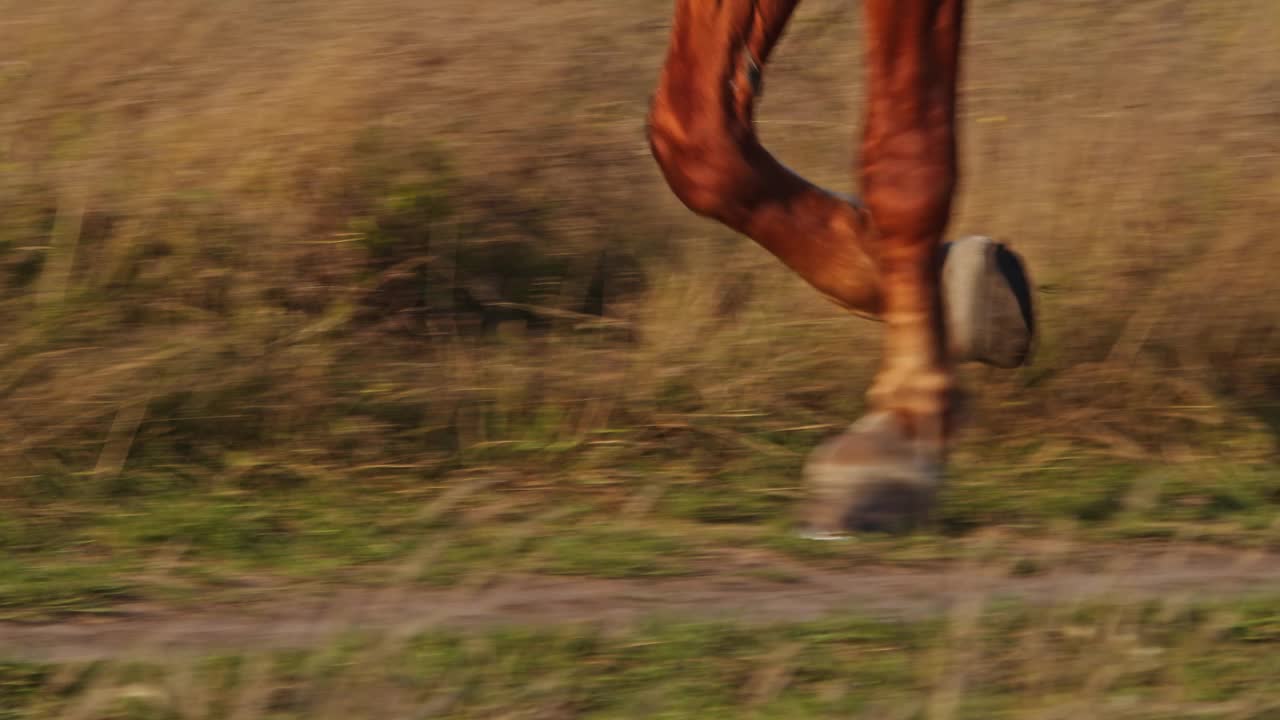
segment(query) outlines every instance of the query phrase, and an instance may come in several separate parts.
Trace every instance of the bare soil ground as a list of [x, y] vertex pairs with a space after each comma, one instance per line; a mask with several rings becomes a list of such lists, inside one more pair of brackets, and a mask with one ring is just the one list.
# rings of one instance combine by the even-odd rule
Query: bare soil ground
[[1045, 607], [1114, 600], [1207, 601], [1280, 590], [1280, 556], [1272, 552], [1173, 545], [1136, 550], [1105, 546], [1073, 551], [1070, 559], [1045, 570], [976, 563], [950, 563], [931, 568], [898, 568], [872, 564], [844, 569], [819, 569], [762, 552], [729, 552], [687, 577], [643, 580], [609, 580], [551, 576], [495, 575], [451, 589], [412, 587], [347, 588], [316, 592], [280, 591], [267, 587], [245, 603], [221, 603], [191, 610], [142, 605], [121, 607], [113, 614], [37, 624], [0, 623], [0, 655], [20, 660], [79, 661], [316, 646], [349, 632], [387, 632], [401, 637], [432, 629], [480, 629], [508, 625], [588, 624], [622, 628], [652, 617], [763, 623], [809, 621], [835, 612], [855, 612], [878, 618], [913, 619], [932, 617], [996, 602], [1016, 602]]

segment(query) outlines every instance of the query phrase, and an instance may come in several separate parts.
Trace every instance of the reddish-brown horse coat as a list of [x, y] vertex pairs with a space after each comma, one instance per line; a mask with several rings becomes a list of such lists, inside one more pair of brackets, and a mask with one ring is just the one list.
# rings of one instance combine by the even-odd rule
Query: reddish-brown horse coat
[[850, 310], [884, 319], [887, 325], [883, 366], [869, 395], [874, 405], [894, 412], [913, 435], [937, 438], [951, 409], [954, 381], [946, 354], [936, 254], [947, 225], [956, 178], [955, 103], [964, 0], [865, 0], [867, 97], [860, 166], [864, 207], [817, 187], [785, 168], [762, 147], [752, 125], [759, 70], [767, 61], [799, 0], [678, 0], [669, 49], [649, 118], [650, 147], [673, 191], [693, 211], [715, 219], [754, 239], [824, 294]]

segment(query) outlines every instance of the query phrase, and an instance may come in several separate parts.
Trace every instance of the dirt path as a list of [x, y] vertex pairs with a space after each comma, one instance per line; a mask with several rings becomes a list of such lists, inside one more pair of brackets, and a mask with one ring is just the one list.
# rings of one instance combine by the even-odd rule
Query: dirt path
[[1198, 601], [1280, 590], [1280, 554], [1172, 547], [1124, 554], [1105, 552], [1059, 564], [1049, 571], [1021, 576], [1010, 573], [1009, 564], [987, 567], [953, 564], [928, 570], [859, 565], [845, 570], [816, 569], [772, 555], [733, 553], [697, 576], [647, 580], [606, 580], [560, 577], [506, 576], [452, 590], [426, 590], [419, 587], [357, 589], [347, 588], [305, 595], [292, 591], [283, 597], [204, 609], [127, 608], [111, 618], [79, 619], [43, 624], [0, 623], [0, 658], [68, 661], [316, 645], [341, 632], [363, 630], [408, 634], [431, 628], [478, 628], [505, 624], [532, 625], [587, 623], [617, 627], [651, 616], [760, 622], [810, 620], [838, 611], [857, 611], [873, 617], [919, 618], [944, 614], [962, 604], [1004, 599], [1046, 605], [1114, 599], [1137, 600], [1157, 597]]

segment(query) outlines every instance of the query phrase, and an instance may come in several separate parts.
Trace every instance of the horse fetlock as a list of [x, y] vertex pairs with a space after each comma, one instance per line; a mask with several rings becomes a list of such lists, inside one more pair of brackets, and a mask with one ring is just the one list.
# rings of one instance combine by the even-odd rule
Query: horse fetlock
[[919, 442], [932, 443], [941, 447], [954, 428], [962, 405], [963, 395], [952, 373], [946, 370], [906, 366], [890, 366], [881, 371], [866, 394], [872, 408], [889, 413], [896, 419], [900, 431]]

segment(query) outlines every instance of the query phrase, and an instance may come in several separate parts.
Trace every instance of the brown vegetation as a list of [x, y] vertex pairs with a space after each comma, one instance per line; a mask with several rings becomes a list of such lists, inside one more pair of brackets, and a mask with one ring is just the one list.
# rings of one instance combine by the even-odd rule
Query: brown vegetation
[[[312, 424], [355, 399], [348, 390], [321, 381], [336, 375], [449, 405], [430, 424], [468, 443], [459, 414], [484, 402], [568, 405], [577, 432], [649, 420], [661, 390], [679, 377], [703, 411], [778, 407], [779, 398], [810, 398], [824, 421], [846, 420], [859, 401], [877, 327], [841, 317], [750, 244], [689, 217], [665, 191], [643, 144], [641, 123], [666, 32], [666, 3], [598, 7], [572, 2], [520, 13], [505, 4], [380, 1], [356, 3], [14, 3], [4, 9], [3, 132], [4, 422], [14, 440], [3, 451], [6, 466], [91, 470], [114, 427], [144, 449], [165, 434], [204, 446], [236, 445], [193, 416], [240, 415], [233, 429], [280, 450], [282, 436], [329, 445]], [[1265, 1], [1239, 0], [1213, 10], [1182, 1], [1044, 8], [994, 2], [974, 6], [966, 61], [963, 188], [952, 230], [998, 235], [1028, 256], [1039, 284], [1046, 336], [1035, 368], [1016, 374], [970, 376], [989, 433], [1077, 431], [1157, 452], [1197, 428], [1228, 420], [1275, 422], [1280, 350], [1274, 272], [1280, 251], [1270, 226], [1280, 189], [1275, 12]], [[761, 114], [762, 133], [780, 156], [826, 184], [847, 186], [846, 152], [859, 118], [857, 7], [814, 0], [797, 17], [772, 69]], [[518, 359], [464, 339], [467, 324], [601, 327], [588, 316], [600, 311], [633, 329], [635, 344], [585, 347], [576, 339]], [[133, 422], [127, 408], [146, 398], [148, 408]], [[502, 387], [468, 379], [500, 374]]]

